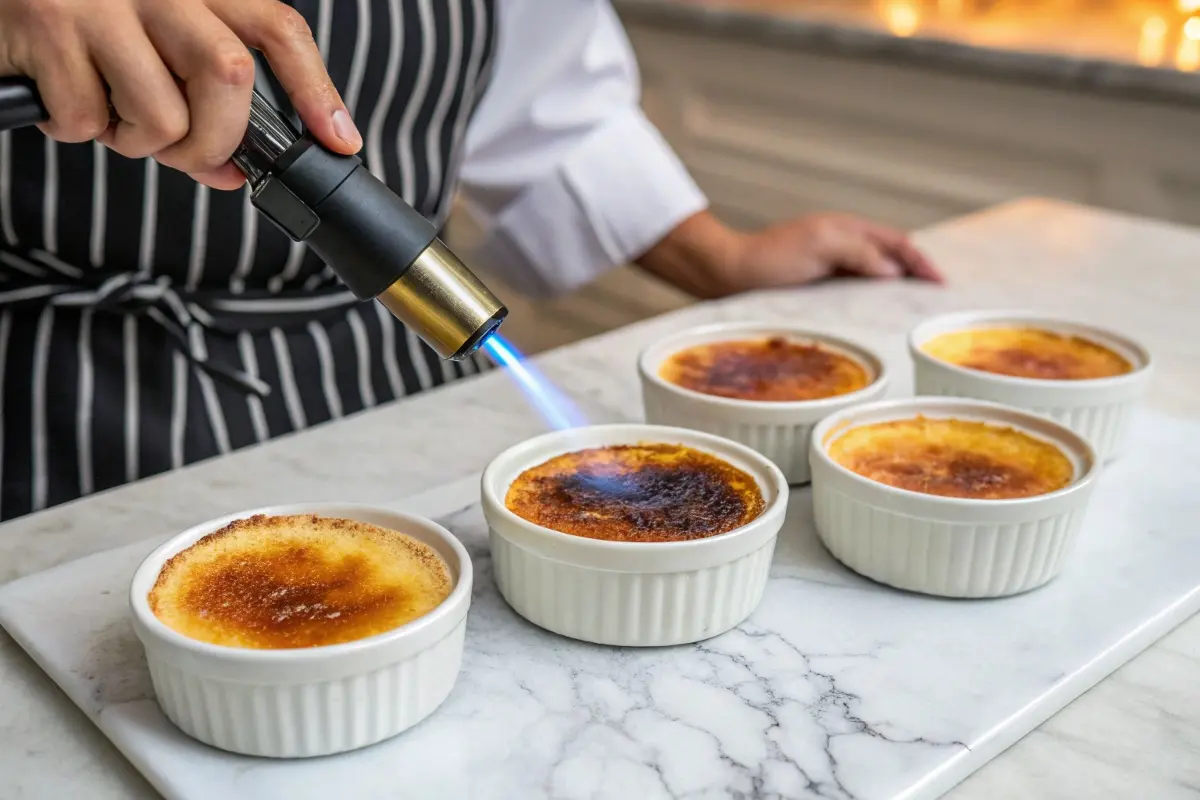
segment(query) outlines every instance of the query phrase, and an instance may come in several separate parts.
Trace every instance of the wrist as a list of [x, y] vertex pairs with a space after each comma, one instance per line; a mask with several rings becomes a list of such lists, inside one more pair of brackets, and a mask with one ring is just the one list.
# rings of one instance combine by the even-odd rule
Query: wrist
[[745, 242], [745, 235], [722, 223], [707, 209], [684, 220], [635, 262], [642, 269], [700, 298], [707, 299], [722, 297], [737, 291], [734, 279]]

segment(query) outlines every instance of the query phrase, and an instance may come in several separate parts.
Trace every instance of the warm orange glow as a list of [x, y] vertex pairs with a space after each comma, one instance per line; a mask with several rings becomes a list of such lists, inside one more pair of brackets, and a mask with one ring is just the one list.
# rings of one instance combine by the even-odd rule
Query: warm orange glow
[[[1145, 67], [1200, 72], [1200, 0], [990, 0], [872, 0], [871, 5], [879, 24], [897, 38], [926, 35], [979, 47], [1028, 52], [1045, 52], [1141, 65]], [[814, 5], [836, 7], [834, 0], [822, 0]], [[789, 5], [799, 0], [786, 0]]]
[[1200, 39], [1186, 37], [1181, 39], [1176, 54], [1175, 65], [1178, 70], [1191, 72], [1200, 69]]
[[1143, 25], [1138, 47], [1138, 61], [1145, 66], [1157, 66], [1164, 61], [1166, 50], [1166, 36], [1169, 28], [1166, 20], [1157, 15], [1146, 20]]
[[885, 6], [884, 12], [886, 23], [890, 31], [897, 36], [906, 37], [913, 35], [919, 26], [920, 20], [920, 12], [915, 2], [911, 0], [889, 0]]

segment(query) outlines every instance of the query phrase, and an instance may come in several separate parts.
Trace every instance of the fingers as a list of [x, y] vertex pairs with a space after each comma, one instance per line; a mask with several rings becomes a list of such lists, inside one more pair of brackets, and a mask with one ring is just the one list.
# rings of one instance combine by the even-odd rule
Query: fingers
[[904, 267], [906, 272], [916, 278], [942, 284], [945, 280], [944, 276], [923, 253], [906, 239], [894, 249], [894, 253]]
[[215, 170], [207, 172], [194, 172], [189, 174], [192, 179], [211, 188], [221, 190], [235, 190], [245, 185], [246, 177], [233, 163], [229, 162]]
[[182, 83], [188, 107], [189, 127], [186, 136], [155, 154], [159, 162], [193, 175], [206, 175], [205, 182], [218, 188], [235, 188], [243, 182], [228, 186], [234, 179], [224, 168], [245, 133], [254, 78], [254, 61], [247, 48], [228, 27], [204, 6], [181, 3], [165, 5], [162, 11], [147, 20], [147, 34], [169, 67]]
[[110, 118], [107, 95], [101, 78], [86, 56], [86, 49], [73, 31], [68, 33], [69, 39], [61, 45], [47, 48], [41, 60], [31, 71], [31, 76], [36, 82], [44, 105], [49, 115], [49, 121], [39, 126], [45, 134], [58, 141], [73, 143], [89, 141], [103, 134], [109, 126]]
[[900, 264], [905, 273], [919, 279], [940, 283], [944, 281], [944, 275], [911, 242], [908, 236], [902, 231], [865, 220], [860, 223], [867, 235], [884, 248], [888, 255]]
[[836, 265], [845, 271], [864, 277], [884, 279], [894, 279], [904, 276], [904, 269], [899, 263], [885, 253], [882, 248], [871, 241], [860, 236], [853, 239], [848, 238], [838, 250]]
[[212, 6], [217, 14], [244, 43], [264, 52], [276, 76], [287, 92], [292, 105], [311, 133], [329, 148], [344, 154], [353, 154], [361, 148], [362, 140], [328, 74], [310, 29], [301, 14], [290, 7], [271, 0], [220, 0]]
[[180, 140], [188, 133], [189, 111], [181, 91], [132, 10], [122, 10], [125, 6], [115, 5], [95, 17], [89, 36], [96, 65], [109, 85], [111, 102], [121, 120], [100, 137], [100, 141], [129, 158], [141, 158], [151, 156]]
[[107, 129], [109, 121], [108, 102], [103, 83], [89, 57], [85, 40], [74, 22], [74, 9], [63, 3], [40, 3], [23, 8], [16, 22], [6, 18], [0, 29], [0, 50], [3, 54], [3, 75], [23, 74], [34, 80], [50, 119], [38, 127], [50, 137], [62, 142], [79, 142], [94, 139]]
[[820, 248], [832, 266], [849, 273], [865, 277], [886, 279], [903, 277], [904, 269], [875, 238], [868, 234], [857, 220], [833, 217], [820, 220], [818, 239], [821, 243]]

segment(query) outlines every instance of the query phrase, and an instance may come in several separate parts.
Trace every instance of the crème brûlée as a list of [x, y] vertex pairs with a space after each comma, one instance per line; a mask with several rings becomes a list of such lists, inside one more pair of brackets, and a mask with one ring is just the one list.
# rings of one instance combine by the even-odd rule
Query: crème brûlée
[[1034, 328], [1012, 328], [998, 327], [955, 331], [939, 335], [923, 345], [921, 349], [933, 358], [965, 368], [1015, 377], [1052, 380], [1086, 380], [1113, 377], [1131, 372], [1134, 367], [1124, 356], [1100, 344], [1083, 337]]
[[284, 516], [255, 516], [237, 521], [201, 539], [166, 562], [148, 596], [149, 607], [159, 620], [182, 635], [211, 644], [254, 649], [304, 648], [337, 644], [374, 636], [399, 627], [432, 611], [449, 596], [453, 584], [446, 564], [430, 546], [402, 533], [359, 521], [308, 515]]
[[847, 394], [862, 389], [871, 383], [871, 377], [862, 364], [850, 357], [824, 345], [773, 337], [750, 340], [715, 342], [692, 347], [674, 354], [663, 363], [659, 370], [660, 377], [672, 384], [704, 394], [750, 401], [783, 402], [806, 401]]
[[939, 496], [987, 500], [1014, 499], [1046, 494], [1062, 489], [1074, 480], [1075, 467], [1059, 447], [1014, 428], [977, 421], [920, 417], [856, 426], [842, 433], [827, 446], [830, 457], [841, 466], [875, 481], [906, 490]]
[[524, 471], [509, 487], [505, 500], [506, 507], [519, 517], [540, 526], [576, 536], [622, 542], [675, 542], [710, 537], [741, 527], [759, 516], [765, 507], [762, 492], [752, 476], [714, 455], [681, 445], [653, 443], [595, 448], [564, 454]]

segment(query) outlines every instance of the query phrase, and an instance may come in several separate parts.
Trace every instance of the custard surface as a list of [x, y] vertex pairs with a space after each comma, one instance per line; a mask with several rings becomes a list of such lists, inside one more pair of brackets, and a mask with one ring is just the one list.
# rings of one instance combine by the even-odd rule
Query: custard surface
[[982, 328], [950, 332], [939, 335], [922, 346], [923, 351], [934, 358], [969, 369], [1016, 377], [1053, 380], [1087, 380], [1117, 376], [1131, 372], [1134, 366], [1121, 355], [1106, 347], [1085, 338], [1034, 328]]
[[659, 373], [664, 380], [687, 389], [711, 395], [750, 401], [783, 402], [812, 400], [846, 394], [862, 389], [872, 382], [867, 370], [857, 361], [822, 344], [793, 341], [780, 337], [718, 342], [695, 346], [673, 354], [660, 368]]
[[865, 425], [849, 429], [832, 442], [828, 451], [834, 461], [860, 475], [897, 488], [940, 496], [988, 500], [1021, 498], [1050, 493], [1063, 488], [1074, 480], [1074, 465], [1058, 447], [1013, 428], [976, 421], [919, 417]]
[[256, 649], [305, 648], [343, 643], [384, 633], [425, 615], [448, 597], [453, 584], [446, 564], [431, 547], [407, 535], [363, 522], [315, 516], [255, 516], [235, 522], [202, 538], [167, 561], [148, 597], [149, 607], [161, 622], [187, 637], [217, 645]]
[[766, 505], [755, 478], [716, 456], [681, 445], [667, 444], [637, 444], [588, 449], [561, 455], [523, 472], [508, 488], [505, 501], [508, 509], [529, 522], [564, 533], [588, 538], [634, 542], [678, 542], [717, 535], [745, 525], [760, 515]]

